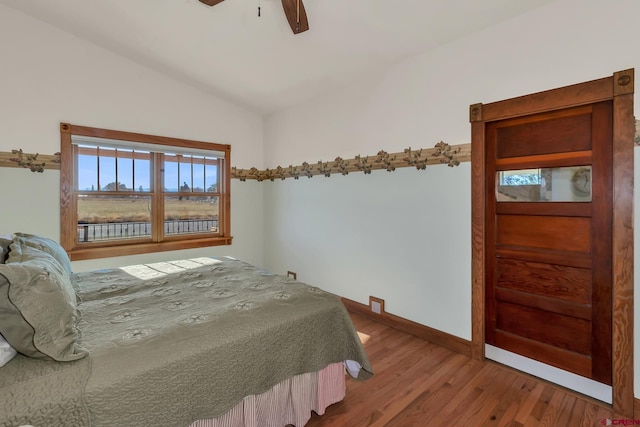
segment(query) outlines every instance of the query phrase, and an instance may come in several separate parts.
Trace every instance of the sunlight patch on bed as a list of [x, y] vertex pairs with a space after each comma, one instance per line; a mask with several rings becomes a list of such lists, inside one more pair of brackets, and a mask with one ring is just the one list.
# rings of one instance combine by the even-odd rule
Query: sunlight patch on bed
[[216, 259], [204, 257], [174, 261], [142, 264], [120, 267], [120, 270], [137, 278], [143, 280], [149, 280], [158, 278], [169, 274], [178, 273], [198, 268], [207, 265], [213, 265], [221, 263], [223, 262]]

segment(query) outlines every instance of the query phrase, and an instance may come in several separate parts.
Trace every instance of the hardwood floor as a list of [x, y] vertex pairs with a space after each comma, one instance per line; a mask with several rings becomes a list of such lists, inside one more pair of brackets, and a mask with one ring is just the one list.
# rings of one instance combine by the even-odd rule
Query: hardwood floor
[[547, 426], [601, 426], [604, 419], [621, 420], [626, 418], [614, 414], [608, 405], [491, 361], [480, 362], [386, 326], [356, 314], [351, 315], [363, 341], [375, 374], [369, 381], [359, 382], [347, 377], [347, 394], [344, 400], [329, 407], [323, 416], [313, 415], [306, 427], [329, 426], [333, 427], [382, 426], [392, 427], [435, 426]]

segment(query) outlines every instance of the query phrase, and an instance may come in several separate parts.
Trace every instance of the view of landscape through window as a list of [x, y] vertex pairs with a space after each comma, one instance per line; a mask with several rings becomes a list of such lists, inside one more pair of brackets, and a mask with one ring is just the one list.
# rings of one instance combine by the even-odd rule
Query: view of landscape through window
[[[164, 234], [168, 236], [177, 234], [218, 232], [219, 205], [219, 158], [188, 154], [158, 153], [131, 149], [84, 145], [76, 145], [77, 170], [76, 189], [78, 197], [78, 242], [119, 239], [148, 238], [152, 233], [153, 209], [164, 207]], [[154, 174], [156, 169], [161, 172], [162, 188], [156, 189]], [[155, 200], [162, 196], [162, 204]]]

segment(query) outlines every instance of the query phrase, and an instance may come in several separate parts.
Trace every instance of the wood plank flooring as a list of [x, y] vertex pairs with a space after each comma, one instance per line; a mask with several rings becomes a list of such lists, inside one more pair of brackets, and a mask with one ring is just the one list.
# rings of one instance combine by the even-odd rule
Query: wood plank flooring
[[360, 382], [347, 378], [347, 394], [345, 400], [329, 407], [323, 416], [313, 415], [306, 427], [329, 426], [333, 427], [386, 426], [390, 427], [447, 426], [498, 426], [503, 427], [601, 426], [604, 419], [622, 420], [626, 418], [614, 414], [608, 405], [491, 361], [480, 362], [430, 343], [356, 314], [352, 314], [352, 318], [364, 344], [375, 373], [371, 380]]

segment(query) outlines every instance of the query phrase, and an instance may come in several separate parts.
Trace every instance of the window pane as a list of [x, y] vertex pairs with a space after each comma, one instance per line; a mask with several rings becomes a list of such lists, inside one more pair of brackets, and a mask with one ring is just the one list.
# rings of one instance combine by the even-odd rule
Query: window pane
[[191, 166], [191, 156], [178, 156], [179, 164], [180, 182], [181, 184], [180, 191], [192, 191], [193, 185], [192, 181]]
[[207, 159], [205, 167], [205, 174], [206, 192], [219, 192], [218, 185], [218, 160]]
[[179, 191], [179, 186], [180, 186], [178, 174], [178, 165], [176, 155], [166, 154], [164, 157], [164, 190], [168, 192], [175, 192]]
[[127, 150], [117, 149], [117, 180], [120, 184], [120, 187], [128, 191], [133, 191], [133, 150]]
[[78, 211], [77, 221], [78, 229], [78, 243], [97, 241], [146, 238], [151, 238], [151, 196], [113, 196], [79, 195], [77, 207]]
[[134, 191], [147, 192], [151, 191], [151, 160], [150, 153], [146, 152], [140, 152], [136, 151], [134, 157]]
[[498, 202], [591, 202], [591, 166], [566, 167], [518, 170], [496, 172], [496, 198]]
[[184, 234], [218, 232], [218, 219], [219, 215], [218, 204], [218, 197], [200, 196], [166, 196], [165, 199], [164, 232], [166, 236]]
[[116, 187], [116, 174], [115, 153], [114, 149], [100, 147], [98, 150], [99, 156], [99, 183], [102, 191], [115, 191]]
[[98, 164], [97, 149], [94, 147], [81, 146], [76, 148], [78, 153], [77, 172], [77, 184], [76, 189], [83, 191], [99, 191], [98, 182]]
[[192, 156], [193, 170], [193, 184], [192, 191], [197, 192], [205, 192], [205, 176], [204, 157]]

